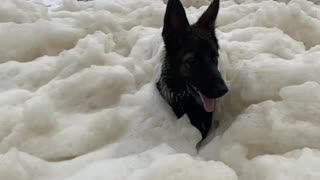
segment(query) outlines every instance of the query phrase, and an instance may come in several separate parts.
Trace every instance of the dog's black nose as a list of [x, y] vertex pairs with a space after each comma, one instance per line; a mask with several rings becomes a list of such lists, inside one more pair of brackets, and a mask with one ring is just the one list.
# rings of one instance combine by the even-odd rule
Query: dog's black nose
[[228, 89], [226, 85], [224, 85], [220, 90], [220, 94], [221, 96], [225, 95], [228, 91]]
[[226, 85], [224, 84], [220, 84], [222, 85], [218, 85], [216, 88], [215, 98], [217, 98], [221, 97], [227, 93], [228, 91], [228, 89]]

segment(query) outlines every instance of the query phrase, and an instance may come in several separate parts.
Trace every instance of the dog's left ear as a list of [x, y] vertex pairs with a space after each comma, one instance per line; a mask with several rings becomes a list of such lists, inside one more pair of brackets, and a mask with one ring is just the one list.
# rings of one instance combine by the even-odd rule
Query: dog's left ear
[[214, 31], [215, 27], [215, 24], [219, 9], [219, 4], [220, 4], [219, 0], [214, 0], [214, 2], [212, 2], [208, 8], [202, 15], [199, 19], [196, 24], [196, 26], [198, 26], [211, 31]]

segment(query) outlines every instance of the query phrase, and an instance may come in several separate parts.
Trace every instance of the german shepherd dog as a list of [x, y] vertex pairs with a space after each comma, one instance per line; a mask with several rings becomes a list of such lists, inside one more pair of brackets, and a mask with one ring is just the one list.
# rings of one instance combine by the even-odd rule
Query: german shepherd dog
[[212, 124], [212, 117], [216, 104], [215, 99], [227, 94], [228, 89], [218, 69], [218, 59], [219, 55], [218, 51], [219, 47], [215, 32], [215, 23], [219, 8], [219, 0], [215, 0], [202, 15], [195, 24], [190, 25], [186, 16], [183, 6], [179, 0], [169, 0], [167, 6], [164, 18], [164, 24], [162, 34], [165, 46], [165, 58], [162, 66], [160, 78], [156, 84], [157, 88], [161, 95], [168, 103], [178, 118], [186, 113], [190, 120], [191, 124], [197, 128], [201, 132], [202, 140], [207, 136]]

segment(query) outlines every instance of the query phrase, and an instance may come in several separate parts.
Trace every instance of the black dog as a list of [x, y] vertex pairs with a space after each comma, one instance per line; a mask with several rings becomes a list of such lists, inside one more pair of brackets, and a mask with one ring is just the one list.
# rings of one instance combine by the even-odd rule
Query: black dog
[[211, 127], [212, 121], [212, 113], [215, 109], [215, 99], [220, 97], [227, 93], [228, 89], [217, 68], [219, 55], [218, 52], [219, 47], [215, 32], [215, 23], [219, 8], [219, 0], [216, 0], [212, 3], [195, 24], [189, 25], [183, 6], [179, 0], [169, 0], [164, 19], [164, 25], [162, 35], [165, 46], [165, 57], [160, 78], [156, 85], [160, 93], [169, 104], [178, 118], [186, 113], [191, 121], [191, 124], [198, 128], [202, 135], [202, 140], [206, 137]]

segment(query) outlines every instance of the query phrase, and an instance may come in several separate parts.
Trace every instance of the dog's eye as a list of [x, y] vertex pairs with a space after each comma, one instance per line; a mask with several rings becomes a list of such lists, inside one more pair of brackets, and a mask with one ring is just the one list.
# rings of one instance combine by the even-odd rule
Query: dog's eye
[[196, 59], [194, 58], [189, 58], [184, 60], [186, 61], [184, 62], [189, 63], [195, 63], [196, 61]]
[[187, 54], [183, 57], [183, 61], [187, 63], [191, 63], [195, 62], [194, 54], [193, 53], [189, 53]]

